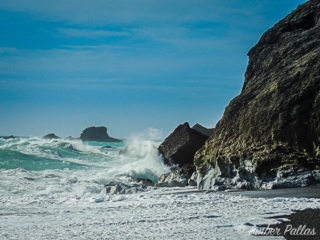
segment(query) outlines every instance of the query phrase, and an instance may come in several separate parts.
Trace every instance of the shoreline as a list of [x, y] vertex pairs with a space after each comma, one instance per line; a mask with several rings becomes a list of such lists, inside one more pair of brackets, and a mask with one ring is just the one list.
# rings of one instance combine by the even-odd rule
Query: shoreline
[[[256, 237], [263, 236], [281, 236], [288, 240], [305, 240], [320, 239], [320, 204], [318, 209], [312, 209], [308, 208], [303, 210], [296, 210], [292, 213], [287, 215], [280, 215], [272, 217], [266, 219], [276, 219], [281, 223], [265, 226], [267, 225], [260, 225], [257, 227], [262, 227], [264, 234], [258, 235]], [[320, 185], [314, 185], [312, 186], [293, 188], [276, 189], [270, 190], [235, 191], [225, 192], [225, 194], [234, 195], [238, 194], [252, 198], [320, 198]], [[288, 219], [288, 221], [283, 219]]]
[[195, 187], [173, 187], [171, 191], [171, 189], [164, 193], [160, 193], [159, 195], [174, 194], [179, 194], [202, 193], [214, 193], [230, 195], [240, 195], [252, 198], [320, 198], [320, 184], [317, 185], [307, 186], [303, 187], [289, 188], [261, 190], [242, 190], [232, 189], [225, 191], [201, 190], [199, 190]]
[[[251, 228], [255, 232], [254, 236], [259, 237], [277, 237], [281, 236], [288, 240], [305, 240], [320, 239], [320, 204], [318, 209], [312, 209], [308, 208], [303, 210], [294, 210], [294, 212], [283, 215], [281, 214], [271, 217], [265, 219], [276, 219], [280, 223], [269, 225], [257, 225], [257, 228]], [[179, 194], [202, 193], [214, 193], [237, 196], [238, 195], [245, 196], [251, 198], [264, 198], [268, 199], [275, 198], [320, 198], [320, 185], [314, 185], [312, 186], [294, 188], [289, 188], [265, 190], [245, 190], [213, 191], [197, 190], [190, 188], [190, 190], [179, 191], [164, 193], [162, 194]], [[259, 230], [262, 233], [258, 234]]]
[[241, 195], [253, 198], [320, 198], [320, 186], [319, 184], [317, 185], [308, 186], [304, 187], [288, 188], [275, 189], [265, 190], [245, 190], [233, 191], [223, 192], [226, 194], [236, 195], [237, 194], [241, 194]]

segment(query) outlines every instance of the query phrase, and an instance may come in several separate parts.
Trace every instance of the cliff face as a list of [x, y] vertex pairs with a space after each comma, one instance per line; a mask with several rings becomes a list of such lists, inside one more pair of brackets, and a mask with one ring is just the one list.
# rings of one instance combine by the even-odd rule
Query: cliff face
[[313, 0], [301, 5], [284, 19], [263, 34], [260, 40], [248, 53], [249, 61], [245, 76], [244, 84], [240, 95], [233, 99], [225, 110], [223, 118], [219, 121], [211, 138], [206, 142], [205, 146], [196, 153], [194, 162], [197, 167], [199, 188], [215, 188], [219, 186], [247, 188], [264, 188], [287, 187], [312, 184], [317, 181], [320, 158], [320, 41], [320, 1]]

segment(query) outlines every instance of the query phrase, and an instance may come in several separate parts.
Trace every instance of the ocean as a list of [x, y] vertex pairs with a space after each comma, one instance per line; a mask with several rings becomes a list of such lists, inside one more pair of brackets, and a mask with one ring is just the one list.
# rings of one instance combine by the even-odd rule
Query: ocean
[[[118, 143], [84, 142], [77, 140], [60, 139], [48, 140], [36, 137], [18, 137], [14, 139], [0, 139], [0, 239], [257, 239], [255, 235], [259, 229], [256, 224], [274, 224], [280, 219], [267, 219], [267, 217], [288, 214], [298, 209], [320, 208], [320, 200], [303, 198], [251, 198], [239, 195], [230, 195], [213, 192], [196, 192], [196, 187], [174, 188], [150, 188], [143, 193], [106, 195], [103, 191], [103, 186], [113, 181], [129, 184], [137, 178], [146, 178], [156, 182], [159, 176], [170, 171], [158, 154], [157, 148], [162, 141], [145, 135], [141, 135]], [[281, 237], [269, 237], [266, 239], [281, 239]], [[125, 154], [119, 153], [126, 148]]]
[[[128, 183], [138, 178], [146, 178], [156, 182], [159, 176], [170, 171], [162, 162], [161, 158], [157, 152], [157, 148], [160, 143], [154, 140], [138, 138], [139, 137], [121, 142], [83, 142], [80, 140], [56, 139], [49, 140], [36, 137], [27, 138], [25, 137], [19, 137], [14, 139], [0, 139], [0, 167], [2, 175], [3, 187], [9, 192], [17, 192], [22, 191], [25, 196], [28, 192], [32, 195], [31, 200], [33, 201], [37, 195], [42, 196], [46, 195], [58, 198], [65, 196], [81, 198], [88, 195], [100, 194], [101, 190], [101, 186], [110, 182], [117, 182]], [[119, 153], [126, 147], [125, 155]], [[14, 181], [16, 187], [11, 186]]]

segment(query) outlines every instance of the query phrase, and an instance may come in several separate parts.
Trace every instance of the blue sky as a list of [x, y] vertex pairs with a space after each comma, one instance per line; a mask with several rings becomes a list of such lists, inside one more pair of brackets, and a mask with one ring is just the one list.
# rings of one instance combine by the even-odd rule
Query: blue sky
[[111, 136], [124, 138], [151, 127], [163, 130], [164, 138], [179, 124], [187, 121], [192, 125], [198, 122], [207, 127], [213, 127], [222, 116], [225, 108], [232, 98], [240, 93], [248, 60], [246, 55], [250, 48], [254, 46], [265, 31], [305, 1], [299, 0], [224, 0], [139, 0], [133, 1], [125, 0], [47, 0], [14, 0], [8, 1], [0, 0], [0, 135], [33, 135], [40, 136], [53, 132], [60, 136], [71, 136], [78, 137], [83, 129], [89, 126], [106, 126]]

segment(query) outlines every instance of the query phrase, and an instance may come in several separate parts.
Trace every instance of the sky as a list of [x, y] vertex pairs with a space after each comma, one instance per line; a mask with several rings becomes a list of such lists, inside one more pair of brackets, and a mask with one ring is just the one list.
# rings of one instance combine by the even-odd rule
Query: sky
[[197, 123], [209, 128], [213, 128], [221, 118], [225, 108], [232, 99], [240, 93], [248, 60], [247, 53], [258, 41], [263, 33], [305, 1], [301, 0], [151, 0], [45, 0], [0, 0], [0, 135], [33, 136], [41, 136], [52, 132], [61, 137], [73, 136], [78, 137], [84, 128], [91, 126], [106, 126], [111, 137], [123, 138], [153, 128], [161, 130], [165, 138], [169, 134], [181, 123], [188, 122], [191, 126]]

